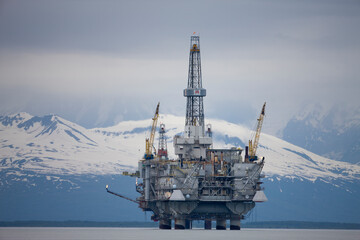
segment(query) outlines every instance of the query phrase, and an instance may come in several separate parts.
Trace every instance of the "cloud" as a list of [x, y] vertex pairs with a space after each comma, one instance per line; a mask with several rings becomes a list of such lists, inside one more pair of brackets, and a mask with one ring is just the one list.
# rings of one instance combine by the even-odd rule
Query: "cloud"
[[2, 1], [0, 8], [0, 113], [23, 110], [39, 114], [53, 111], [87, 126], [109, 125], [119, 119], [126, 119], [151, 117], [156, 101], [161, 101], [162, 111], [179, 115], [185, 114], [185, 99], [181, 94], [187, 83], [189, 36], [193, 31], [200, 32], [203, 78], [203, 84], [209, 94], [205, 99], [205, 116], [225, 119], [234, 122], [244, 122], [252, 125], [264, 101], [268, 102], [268, 117], [264, 127], [270, 133], [276, 132], [306, 103], [314, 102], [325, 105], [333, 105], [341, 102], [354, 108], [359, 108], [360, 71], [357, 65], [360, 60], [360, 33], [356, 30], [360, 24], [360, 4], [356, 1], [303, 1], [299, 2], [279, 1], [186, 1], [179, 2], [164, 1], [14, 1]]
[[167, 86], [169, 85], [169, 74], [179, 75], [182, 64], [177, 61], [165, 60], [157, 60], [149, 61], [146, 59], [127, 59], [105, 55], [92, 54], [87, 52], [83, 53], [49, 52], [40, 52], [19, 52], [2, 54], [0, 58], [0, 68], [2, 77], [7, 80], [1, 83], [4, 86], [23, 86], [41, 88], [45, 91], [51, 91], [72, 94], [77, 94], [81, 95], [88, 94], [111, 94], [118, 93], [124, 95], [142, 94], [146, 93], [151, 86]]

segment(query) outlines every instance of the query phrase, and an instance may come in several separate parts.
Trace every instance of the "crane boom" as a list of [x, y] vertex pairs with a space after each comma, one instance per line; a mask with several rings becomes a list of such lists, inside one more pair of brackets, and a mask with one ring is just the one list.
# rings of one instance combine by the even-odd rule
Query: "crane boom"
[[258, 119], [256, 120], [258, 121], [256, 130], [254, 139], [253, 140], [249, 140], [249, 160], [252, 161], [253, 161], [257, 159], [256, 152], [258, 146], [261, 130], [265, 114], [265, 110], [266, 102], [265, 102], [262, 108], [262, 110]]
[[150, 138], [146, 138], [146, 145], [145, 154], [144, 158], [147, 159], [153, 159], [154, 157], [152, 153], [152, 149], [154, 141], [155, 132], [156, 130], [157, 122], [159, 115], [159, 107], [160, 103], [158, 103], [157, 106], [154, 117], [152, 119], [152, 127], [151, 129]]

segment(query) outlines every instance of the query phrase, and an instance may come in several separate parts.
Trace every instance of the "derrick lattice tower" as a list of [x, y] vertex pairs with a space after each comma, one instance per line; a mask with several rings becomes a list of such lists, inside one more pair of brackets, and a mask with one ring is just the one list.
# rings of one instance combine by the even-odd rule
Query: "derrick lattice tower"
[[174, 140], [175, 154], [178, 155], [180, 160], [193, 161], [201, 161], [206, 158], [206, 151], [212, 144], [212, 138], [205, 135], [204, 112], [203, 98], [206, 96], [206, 91], [202, 86], [201, 66], [200, 49], [200, 41], [199, 36], [191, 36], [190, 43], [189, 65], [187, 89], [184, 89], [184, 95], [187, 99], [185, 122], [185, 130], [183, 136], [175, 136]]
[[158, 153], [158, 157], [161, 159], [168, 159], [167, 146], [167, 142], [165, 132], [166, 134], [165, 128], [165, 124], [161, 123], [160, 125], [159, 134], [159, 140]]
[[[200, 41], [199, 36], [191, 36], [189, 61], [188, 82], [187, 87], [184, 91], [184, 95], [187, 99], [186, 114], [186, 120], [185, 125], [186, 127], [193, 126], [200, 126], [200, 136], [204, 136], [204, 112], [203, 99], [206, 95], [206, 90], [202, 86], [201, 62], [200, 51]], [[189, 134], [189, 130], [187, 133]]]

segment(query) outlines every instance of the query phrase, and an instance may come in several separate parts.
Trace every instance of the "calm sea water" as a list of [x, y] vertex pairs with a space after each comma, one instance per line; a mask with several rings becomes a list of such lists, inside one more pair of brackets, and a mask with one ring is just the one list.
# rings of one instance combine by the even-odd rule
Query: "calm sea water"
[[0, 228], [0, 239], [3, 240], [116, 240], [123, 239], [140, 240], [144, 239], [169, 240], [190, 240], [194, 239], [199, 240], [208, 240], [210, 239], [225, 240], [239, 239], [244, 240], [299, 240], [305, 239], [314, 240], [360, 240], [360, 230], [303, 230], [281, 229], [243, 229], [240, 231], [222, 231], [197, 229], [187, 230], [162, 230], [145, 228], [35, 228], [31, 228]]

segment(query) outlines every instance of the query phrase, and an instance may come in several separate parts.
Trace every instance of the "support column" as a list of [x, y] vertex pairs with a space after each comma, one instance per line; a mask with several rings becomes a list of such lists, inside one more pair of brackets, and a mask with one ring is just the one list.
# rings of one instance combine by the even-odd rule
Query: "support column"
[[232, 217], [230, 220], [230, 230], [239, 230], [241, 229], [240, 224], [240, 216], [235, 216], [237, 217]]
[[181, 230], [185, 229], [185, 219], [175, 219], [175, 229]]
[[185, 229], [192, 229], [192, 220], [186, 219], [185, 222]]
[[159, 222], [159, 229], [171, 229], [171, 219], [161, 219]]
[[216, 229], [219, 230], [226, 230], [226, 219], [217, 219], [216, 222]]
[[212, 228], [212, 223], [211, 219], [208, 219], [204, 220], [204, 229], [207, 230], [211, 230]]

